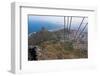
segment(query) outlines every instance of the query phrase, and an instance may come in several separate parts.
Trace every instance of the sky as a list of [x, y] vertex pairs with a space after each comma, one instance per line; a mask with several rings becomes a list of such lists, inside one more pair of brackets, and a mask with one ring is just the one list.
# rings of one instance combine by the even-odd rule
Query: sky
[[[52, 31], [62, 29], [64, 29], [64, 17], [62, 16], [39, 16], [32, 15], [28, 16], [28, 34], [33, 33], [31, 32], [36, 32], [40, 31], [42, 27], [46, 27], [44, 28], [48, 29], [48, 31]], [[71, 29], [77, 29], [82, 21], [83, 17], [72, 17], [71, 25]], [[65, 27], [66, 29], [67, 27], [67, 22], [70, 24], [71, 17], [69, 17], [69, 23], [68, 21], [68, 17], [65, 17], [66, 22]], [[81, 27], [82, 29], [88, 21], [87, 19], [89, 18], [85, 18]]]

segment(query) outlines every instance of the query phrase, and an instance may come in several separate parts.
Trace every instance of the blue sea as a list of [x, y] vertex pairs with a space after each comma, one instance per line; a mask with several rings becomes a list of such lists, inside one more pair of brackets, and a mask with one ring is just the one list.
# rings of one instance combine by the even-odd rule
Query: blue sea
[[[64, 29], [64, 18], [62, 17], [58, 17], [50, 16], [52, 17], [48, 16], [29, 16], [28, 19], [28, 34], [33, 33], [31, 32], [36, 32], [40, 31], [43, 27], [49, 31], [60, 30], [60, 29]], [[73, 29], [77, 30], [79, 26], [80, 23], [74, 23], [74, 21], [71, 25], [71, 29]], [[67, 26], [68, 25], [65, 25], [65, 29]], [[84, 26], [84, 23], [83, 26], [81, 28], [85, 27]], [[84, 30], [87, 31], [87, 28]]]

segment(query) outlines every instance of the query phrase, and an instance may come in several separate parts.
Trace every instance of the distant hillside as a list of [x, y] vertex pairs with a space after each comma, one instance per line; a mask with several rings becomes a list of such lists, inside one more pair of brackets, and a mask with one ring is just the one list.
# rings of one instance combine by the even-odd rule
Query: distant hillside
[[29, 43], [27, 44], [32, 45], [36, 45], [40, 44], [45, 41], [55, 40], [57, 37], [53, 34], [55, 33], [51, 32], [44, 28], [42, 28], [42, 30], [38, 32], [34, 33], [33, 33], [29, 36], [28, 37], [28, 41]]
[[[28, 35], [28, 44], [31, 45], [37, 45], [45, 41], [49, 41], [52, 40], [56, 41], [60, 41], [66, 39], [64, 40], [73, 40], [75, 37], [77, 30], [70, 30], [70, 32], [66, 30], [68, 29], [62, 29], [54, 31], [49, 31], [45, 28], [42, 28], [41, 31], [37, 32], [34, 32]], [[82, 39], [80, 40], [87, 41], [87, 32], [83, 32], [82, 35]], [[77, 38], [80, 33], [81, 32], [78, 32], [76, 38]], [[69, 38], [70, 39], [68, 39], [68, 38]]]

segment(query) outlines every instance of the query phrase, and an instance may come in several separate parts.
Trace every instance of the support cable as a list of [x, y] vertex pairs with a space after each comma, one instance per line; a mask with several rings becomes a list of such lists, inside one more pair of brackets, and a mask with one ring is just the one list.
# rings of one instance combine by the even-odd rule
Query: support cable
[[76, 42], [85, 29], [88, 23], [86, 23], [86, 24], [80, 33], [76, 40]]
[[79, 29], [80, 29], [83, 22], [85, 18], [84, 16], [81, 22], [77, 31], [74, 37], [74, 41], [76, 39]]

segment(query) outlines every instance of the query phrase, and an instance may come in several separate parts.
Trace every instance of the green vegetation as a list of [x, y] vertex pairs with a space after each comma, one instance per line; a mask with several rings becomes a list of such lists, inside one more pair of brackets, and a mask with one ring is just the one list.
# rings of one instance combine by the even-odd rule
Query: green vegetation
[[64, 41], [63, 38], [62, 34], [63, 36], [63, 31], [61, 30], [55, 32], [51, 32], [45, 29], [43, 29], [39, 32], [38, 32], [32, 36], [30, 38], [29, 36], [28, 45], [36, 46], [35, 45], [39, 47], [41, 50], [39, 53], [40, 55], [37, 54], [38, 58], [37, 56], [38, 60], [44, 60], [59, 59], [68, 59], [83, 58], [87, 58], [88, 56], [87, 49], [83, 50], [84, 49], [75, 49], [73, 45], [73, 41], [69, 40], [70, 41]]
[[[41, 56], [38, 56], [38, 59], [41, 60], [45, 60], [58, 59], [69, 59], [82, 58], [87, 58], [87, 51], [83, 52], [85, 51], [81, 51], [77, 49], [78, 50], [73, 49], [73, 47], [70, 47], [70, 43], [68, 43], [67, 47], [62, 46], [65, 44], [58, 42], [54, 43], [50, 41], [49, 41], [42, 43], [39, 47], [44, 49], [40, 52], [41, 54]], [[68, 45], [69, 45], [69, 46], [68, 47]]]
[[64, 44], [64, 48], [66, 51], [70, 50], [68, 51], [73, 51], [74, 50], [73, 45], [73, 43], [71, 42], [65, 42]]

